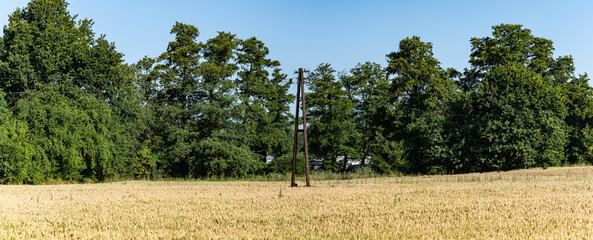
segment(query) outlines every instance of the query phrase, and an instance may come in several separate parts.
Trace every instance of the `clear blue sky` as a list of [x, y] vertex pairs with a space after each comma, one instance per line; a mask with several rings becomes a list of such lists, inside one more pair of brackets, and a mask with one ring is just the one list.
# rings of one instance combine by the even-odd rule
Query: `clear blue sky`
[[[168, 1], [156, 0], [134, 1], [108, 0], [70, 0], [70, 13], [95, 20], [94, 30], [98, 34], [106, 34], [108, 40], [115, 43], [117, 50], [125, 54], [125, 60], [129, 63], [134, 63], [145, 55], [154, 57], [165, 51], [167, 43], [174, 37], [168, 33], [176, 20], [197, 26], [201, 34], [201, 42], [214, 37], [217, 31], [229, 31], [243, 38], [254, 36], [263, 41], [269, 48], [271, 57], [280, 61], [285, 72], [294, 77], [293, 71], [301, 67], [312, 69], [320, 63], [331, 63], [337, 71], [348, 70], [359, 62], [374, 61], [385, 66], [385, 55], [397, 49], [399, 41], [408, 36], [418, 35], [424, 41], [432, 42], [435, 54], [444, 67], [453, 67], [459, 70], [467, 67], [471, 48], [469, 43], [470, 37], [483, 37], [491, 35], [491, 26], [503, 23], [522, 24], [533, 31], [534, 35], [551, 39], [554, 43], [556, 56], [569, 55], [574, 56], [577, 73], [593, 73], [593, 1], [519, 1], [513, 0], [491, 1], [398, 1], [308, 0], [294, 1], [266, 0], [234, 1], [226, 0], [206, 1], [186, 0]], [[25, 7], [27, 0], [0, 0], [0, 25], [6, 25], [8, 14], [18, 7]]]

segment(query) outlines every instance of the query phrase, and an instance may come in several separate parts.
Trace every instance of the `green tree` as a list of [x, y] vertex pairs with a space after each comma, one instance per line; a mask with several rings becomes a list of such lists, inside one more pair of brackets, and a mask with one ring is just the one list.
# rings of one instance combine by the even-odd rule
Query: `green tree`
[[[145, 73], [139, 73], [139, 83], [147, 109], [153, 109], [147, 114], [154, 114], [154, 127], [145, 130], [147, 140], [153, 138], [151, 133], [155, 132], [159, 133], [153, 144], [155, 151], [161, 153], [163, 159], [161, 168], [170, 176], [181, 177], [188, 176], [188, 160], [199, 135], [191, 129], [197, 122], [192, 116], [198, 113], [196, 109], [195, 92], [198, 87], [198, 82], [201, 76], [200, 66], [201, 52], [202, 48], [197, 40], [199, 33], [198, 29], [192, 25], [176, 22], [170, 33], [175, 35], [175, 40], [168, 43], [167, 51], [159, 56], [154, 67], [151, 72], [146, 72], [154, 65], [153, 60], [145, 58], [136, 65]], [[156, 80], [161, 89], [157, 90], [157, 85]], [[153, 105], [150, 100], [154, 101]]]
[[[160, 64], [155, 67], [159, 72], [160, 82], [162, 89], [160, 98], [163, 103], [169, 106], [174, 105], [185, 111], [191, 108], [191, 95], [194, 91], [200, 74], [199, 65], [201, 47], [197, 40], [199, 33], [198, 29], [191, 25], [177, 22], [172, 28], [170, 33], [175, 35], [175, 41], [169, 42], [167, 49], [158, 59]], [[183, 124], [187, 124], [190, 114], [184, 114], [181, 118]], [[142, 62], [144, 65], [150, 64], [150, 60], [146, 59]]]
[[395, 76], [392, 80], [391, 101], [399, 111], [392, 112], [395, 122], [388, 131], [396, 132], [387, 139], [397, 142], [403, 142], [405, 146], [405, 166], [398, 166], [397, 170], [409, 172], [425, 173], [429, 172], [434, 173], [443, 172], [444, 160], [450, 152], [446, 139], [444, 126], [449, 105], [456, 86], [454, 82], [440, 65], [440, 63], [434, 56], [431, 43], [422, 42], [419, 37], [405, 38], [400, 42], [398, 51], [387, 54], [388, 62], [387, 73]]
[[[307, 81], [310, 92], [306, 95], [308, 111], [307, 116], [310, 117], [310, 134], [308, 138], [310, 141], [310, 149], [314, 156], [323, 160], [323, 168], [330, 171], [346, 170], [347, 162], [351, 156], [355, 156], [357, 153], [355, 148], [356, 142], [360, 138], [359, 134], [356, 130], [354, 119], [354, 105], [347, 95], [341, 82], [336, 79], [335, 72], [331, 65], [327, 64], [321, 64], [312, 72], [307, 77]], [[338, 164], [338, 158], [343, 157], [341, 168]]]
[[158, 96], [159, 90], [158, 91], [159, 81], [158, 73], [154, 68], [156, 64], [156, 59], [145, 57], [132, 66], [136, 71], [135, 75], [136, 83], [136, 87], [139, 92], [140, 112], [137, 124], [134, 129], [137, 135], [138, 150], [134, 159], [134, 172], [136, 177], [157, 177], [152, 175], [160, 172], [158, 167], [162, 166], [157, 149], [161, 139], [162, 132], [157, 132], [157, 114], [160, 109]]
[[242, 144], [236, 136], [222, 129], [217, 131], [214, 135], [206, 139], [200, 141], [197, 145], [195, 155], [190, 160], [190, 177], [211, 177], [230, 178], [244, 177], [249, 174], [256, 173], [262, 169], [264, 163], [258, 162], [256, 156], [247, 147]]
[[501, 24], [492, 27], [492, 37], [477, 38], [475, 37], [471, 39], [472, 51], [470, 55], [470, 63], [472, 67], [466, 75], [471, 78], [470, 82], [478, 82], [485, 77], [485, 75], [496, 67], [512, 63], [521, 65], [541, 76], [546, 83], [552, 85], [562, 83], [571, 79], [570, 76], [574, 75], [574, 68], [571, 56], [562, 56], [554, 59], [553, 52], [554, 48], [551, 40], [532, 35], [531, 30], [525, 28], [521, 25], [515, 24]]
[[5, 100], [5, 98], [6, 94], [0, 89], [0, 123], [2, 123], [11, 115], [9, 109], [7, 108], [7, 104]]
[[568, 136], [568, 143], [566, 147], [566, 155], [568, 163], [574, 164], [579, 163], [593, 162], [593, 89], [588, 82], [590, 80], [586, 74], [557, 86], [565, 98], [567, 111], [565, 122], [567, 126]]
[[97, 180], [103, 180], [108, 177], [129, 171], [132, 166], [132, 162], [125, 162], [115, 158], [113, 153], [118, 151], [113, 138], [119, 137], [113, 131], [114, 126], [111, 116], [111, 111], [107, 104], [97, 99], [92, 95], [78, 94], [69, 97], [56, 93], [38, 93], [19, 100], [15, 108], [15, 113], [18, 118], [28, 123], [31, 133], [32, 144], [36, 147], [37, 161], [46, 163], [47, 173], [46, 177], [50, 178], [79, 181], [85, 178]]
[[478, 84], [471, 98], [471, 114], [474, 115], [467, 148], [475, 155], [467, 158], [467, 171], [481, 171], [499, 169], [512, 169], [529, 167], [558, 165], [565, 160], [565, 146], [567, 142], [567, 130], [565, 121], [567, 114], [562, 89], [555, 86], [563, 85], [573, 77], [572, 57], [553, 57], [553, 44], [551, 40], [533, 36], [530, 30], [518, 25], [501, 24], [493, 27], [493, 37], [472, 38], [471, 68], [466, 78]]
[[[0, 77], [4, 79], [0, 84], [1, 88], [8, 92], [19, 92], [35, 90], [44, 90], [48, 84], [66, 86], [76, 89], [84, 88], [88, 91], [99, 92], [100, 99], [116, 102], [125, 96], [120, 92], [129, 89], [133, 83], [127, 67], [123, 62], [123, 55], [115, 50], [115, 46], [107, 41], [103, 34], [97, 38], [92, 30], [93, 21], [88, 19], [76, 20], [77, 16], [69, 13], [67, 9], [68, 3], [64, 0], [32, 0], [25, 8], [17, 10], [9, 16], [8, 24], [4, 29], [4, 35], [0, 40]], [[14, 105], [22, 95], [12, 95], [7, 99], [10, 106]]]
[[[104, 35], [96, 37], [92, 29], [93, 21], [88, 19], [77, 20], [77, 16], [69, 13], [67, 8], [68, 4], [65, 0], [50, 1], [44, 0], [32, 0], [23, 9], [18, 9], [9, 16], [9, 24], [3, 28], [4, 34], [0, 40], [0, 79], [0, 87], [11, 93], [7, 98], [9, 108], [15, 107], [19, 101], [23, 100], [22, 106], [36, 97], [30, 97], [40, 92], [66, 93], [64, 97], [80, 100], [77, 92], [83, 92], [100, 101], [89, 100], [89, 103], [101, 105], [87, 108], [101, 108], [105, 102], [111, 113], [110, 132], [115, 136], [108, 139], [114, 147], [109, 151], [123, 166], [133, 160], [136, 145], [136, 131], [139, 108], [131, 68], [123, 63], [122, 54], [116, 51], [114, 45], [106, 40]], [[33, 120], [44, 116], [29, 116], [26, 120], [34, 136], [39, 126]], [[62, 106], [48, 106], [71, 100], [49, 101], [42, 103], [49, 108], [59, 108]], [[95, 175], [99, 179], [113, 174], [111, 171]], [[121, 172], [117, 174], [126, 174], [132, 169], [114, 168]], [[72, 171], [68, 179], [78, 179], [76, 171]], [[47, 161], [63, 163], [58, 159], [47, 159]], [[51, 132], [51, 125], [45, 125], [46, 130]], [[37, 152], [47, 152], [51, 149], [42, 149]], [[83, 155], [86, 153], [72, 153], [72, 155]], [[98, 147], [92, 151], [101, 151]], [[17, 115], [22, 113], [15, 111]]]
[[531, 167], [542, 167], [559, 165], [565, 158], [564, 153], [564, 147], [567, 141], [567, 137], [563, 119], [566, 112], [557, 90], [547, 85], [540, 75], [520, 64], [509, 63], [495, 68], [489, 72], [479, 86], [478, 91], [473, 97], [472, 101], [474, 133], [474, 137], [470, 142], [476, 155], [471, 162], [465, 164], [471, 166], [470, 171], [506, 170]]
[[378, 143], [378, 139], [384, 132], [384, 119], [385, 109], [389, 106], [388, 93], [390, 85], [386, 77], [386, 73], [380, 65], [372, 62], [367, 62], [359, 65], [350, 70], [349, 75], [343, 75], [340, 79], [345, 88], [346, 94], [350, 100], [354, 103], [356, 128], [361, 137], [360, 144], [356, 144], [359, 157], [361, 160], [361, 165], [366, 165], [365, 161], [372, 153]]
[[135, 72], [135, 76], [137, 87], [139, 91], [139, 98], [142, 103], [148, 108], [157, 100], [158, 92], [159, 81], [159, 77], [157, 73], [154, 68], [156, 63], [156, 59], [150, 58], [146, 56], [133, 65]]
[[220, 32], [217, 36], [207, 41], [203, 46], [204, 61], [200, 63], [199, 68], [202, 74], [195, 93], [196, 109], [200, 114], [197, 118], [198, 129], [201, 139], [205, 139], [213, 135], [215, 131], [228, 127], [231, 119], [240, 117], [234, 105], [236, 101], [236, 97], [233, 93], [235, 87], [232, 77], [237, 73], [238, 67], [235, 63], [238, 40], [234, 34], [224, 32]]
[[44, 163], [36, 161], [34, 148], [29, 141], [29, 130], [26, 123], [13, 118], [11, 113], [6, 107], [6, 103], [4, 99], [5, 94], [0, 90], [0, 183], [34, 184], [42, 182], [45, 178], [46, 171]]
[[[203, 46], [204, 61], [199, 65], [202, 75], [195, 96], [197, 114], [196, 130], [199, 134], [199, 141], [196, 146], [190, 163], [191, 175], [195, 177], [204, 176], [242, 176], [249, 172], [255, 171], [254, 165], [257, 160], [239, 134], [241, 130], [238, 121], [242, 117], [236, 105], [237, 98], [234, 94], [235, 85], [232, 77], [238, 72], [238, 67], [235, 61], [237, 57], [237, 49], [239, 41], [234, 34], [220, 31], [217, 36], [207, 41]], [[229, 158], [229, 154], [237, 154]], [[218, 149], [213, 151], [210, 147]]]
[[239, 106], [242, 117], [238, 119], [241, 125], [242, 134], [249, 148], [264, 161], [268, 154], [278, 157], [290, 152], [291, 143], [289, 113], [289, 105], [295, 97], [287, 93], [292, 81], [287, 81], [285, 74], [280, 73], [280, 62], [266, 58], [270, 50], [259, 40], [254, 37], [241, 41], [237, 59], [240, 69], [235, 83], [239, 99], [241, 103]]
[[[251, 153], [241, 134], [242, 130], [240, 122], [243, 116], [237, 104], [237, 96], [234, 95], [236, 87], [232, 78], [237, 74], [237, 48], [241, 42], [234, 34], [222, 32], [205, 43], [196, 41], [199, 34], [197, 27], [177, 22], [170, 32], [175, 35], [175, 40], [169, 43], [167, 50], [155, 61], [147, 57], [136, 64], [136, 74], [143, 103], [148, 112], [147, 121], [149, 126], [145, 130], [143, 139], [152, 150], [150, 154], [139, 155], [143, 160], [156, 159], [160, 163], [156, 168], [163, 169], [169, 176], [184, 177], [203, 177], [207, 176], [218, 177], [243, 176], [263, 167], [255, 163], [255, 155]], [[151, 166], [149, 163], [140, 166]]]

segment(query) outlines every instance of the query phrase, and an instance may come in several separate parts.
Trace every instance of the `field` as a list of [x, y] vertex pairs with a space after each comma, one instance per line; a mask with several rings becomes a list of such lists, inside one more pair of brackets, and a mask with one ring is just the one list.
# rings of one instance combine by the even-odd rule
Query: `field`
[[39, 186], [0, 186], [0, 239], [206, 239], [320, 239], [399, 239], [403, 238], [422, 239], [465, 239], [469, 238], [520, 239], [593, 239], [593, 167], [578, 167], [537, 169], [495, 173], [419, 177], [407, 177], [314, 181], [311, 188], [289, 188], [289, 182], [250, 182], [164, 181], [160, 182], [134, 181], [99, 184], [47, 185]]

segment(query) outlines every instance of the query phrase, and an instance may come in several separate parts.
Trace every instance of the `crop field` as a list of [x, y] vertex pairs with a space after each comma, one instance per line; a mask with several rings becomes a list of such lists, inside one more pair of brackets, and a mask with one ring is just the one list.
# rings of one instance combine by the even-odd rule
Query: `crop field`
[[0, 186], [0, 239], [243, 239], [399, 239], [403, 238], [422, 239], [464, 239], [468, 238], [523, 239], [593, 239], [593, 167], [570, 167], [458, 175], [313, 181], [311, 188], [289, 188], [289, 182], [265, 182], [243, 181], [222, 182], [194, 181], [133, 181], [99, 184], [45, 185], [39, 186]]

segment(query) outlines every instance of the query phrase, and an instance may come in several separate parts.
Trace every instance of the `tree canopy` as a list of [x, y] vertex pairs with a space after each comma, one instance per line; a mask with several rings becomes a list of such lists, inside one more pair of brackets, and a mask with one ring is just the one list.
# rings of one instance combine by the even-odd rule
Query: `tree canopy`
[[[293, 126], [294, 118], [289, 112], [294, 101], [293, 81], [283, 70], [280, 62], [272, 58], [268, 46], [256, 37], [241, 38], [231, 32], [219, 32], [214, 38], [201, 40], [198, 27], [177, 21], [170, 30], [171, 40], [158, 56], [147, 56], [133, 64], [124, 63], [123, 56], [106, 37], [93, 31], [93, 21], [70, 13], [66, 0], [32, 0], [24, 7], [12, 13], [0, 39], [0, 183], [35, 184], [53, 179], [60, 181], [101, 181], [120, 178], [238, 178], [256, 174], [287, 173], [292, 155], [292, 137], [298, 126]], [[402, 39], [386, 57], [386, 63], [363, 62], [344, 72], [337, 72], [330, 63], [319, 64], [306, 75], [306, 97], [311, 159], [321, 164], [319, 171], [343, 172], [355, 171], [357, 167], [382, 174], [396, 172], [415, 174], [459, 173], [555, 166], [566, 164], [593, 163], [593, 89], [586, 74], [577, 75], [572, 56], [555, 56], [552, 40], [534, 36], [529, 29], [517, 24], [501, 24], [492, 27], [492, 35], [470, 38], [469, 67], [461, 71], [443, 66], [433, 53], [433, 44], [414, 36]]]

